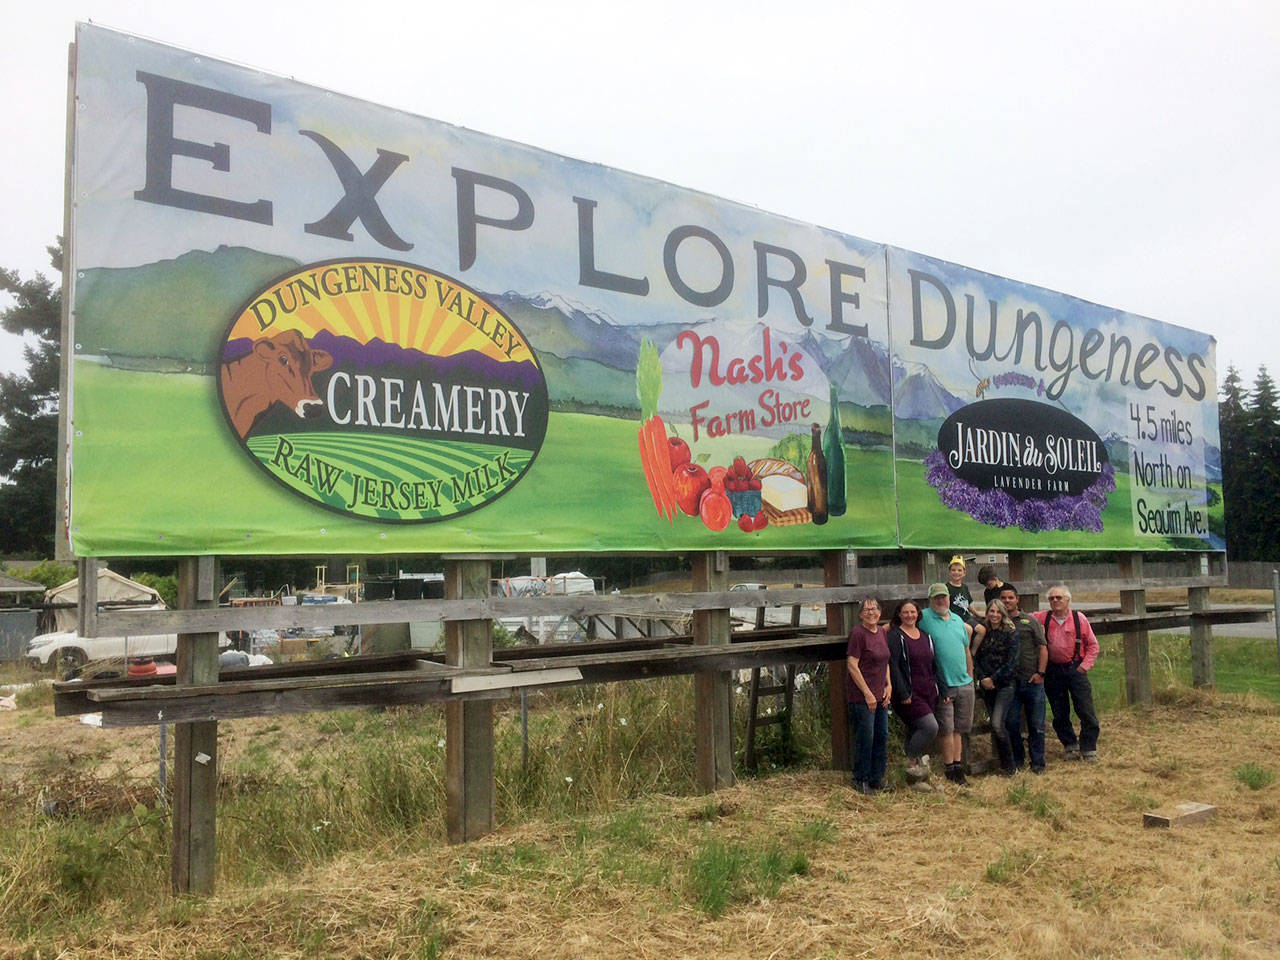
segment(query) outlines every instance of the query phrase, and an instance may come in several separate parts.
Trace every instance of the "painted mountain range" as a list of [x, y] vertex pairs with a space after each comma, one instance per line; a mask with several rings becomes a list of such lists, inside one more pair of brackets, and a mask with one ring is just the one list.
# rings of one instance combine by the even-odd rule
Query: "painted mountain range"
[[[421, 379], [461, 382], [470, 379], [521, 386], [528, 390], [539, 389], [544, 378], [533, 361], [511, 362], [497, 361], [477, 351], [464, 351], [448, 357], [440, 357], [375, 338], [365, 343], [350, 337], [336, 335], [327, 330], [321, 330], [308, 340], [312, 348], [327, 351], [333, 358], [335, 368], [409, 371]], [[229, 361], [248, 354], [253, 344], [252, 340], [244, 338], [228, 342], [222, 360]]]

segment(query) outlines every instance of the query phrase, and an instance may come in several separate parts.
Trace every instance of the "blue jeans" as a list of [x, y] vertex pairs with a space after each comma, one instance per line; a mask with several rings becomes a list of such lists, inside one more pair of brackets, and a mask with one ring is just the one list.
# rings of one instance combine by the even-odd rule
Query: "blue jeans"
[[1036, 684], [1020, 680], [1017, 684], [1014, 699], [1006, 718], [1014, 766], [1021, 767], [1025, 757], [1022, 736], [1022, 722], [1025, 716], [1027, 727], [1027, 745], [1032, 769], [1043, 769], [1045, 765], [1045, 736], [1046, 698], [1044, 684]]
[[882, 785], [887, 765], [888, 709], [881, 705], [872, 711], [864, 701], [849, 704], [848, 710], [850, 731], [851, 764], [854, 782], [872, 785]]

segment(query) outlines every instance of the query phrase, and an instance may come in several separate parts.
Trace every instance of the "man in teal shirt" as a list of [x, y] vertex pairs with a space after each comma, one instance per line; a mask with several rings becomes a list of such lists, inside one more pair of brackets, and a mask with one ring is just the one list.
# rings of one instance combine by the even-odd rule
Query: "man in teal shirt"
[[936, 583], [929, 588], [929, 607], [921, 614], [919, 625], [933, 640], [935, 651], [935, 669], [939, 690], [939, 699], [935, 713], [939, 728], [938, 736], [947, 779], [963, 786], [967, 783], [961, 763], [963, 736], [971, 730], [973, 715], [974, 699], [972, 655], [968, 646], [973, 629], [950, 610], [950, 594], [946, 584]]

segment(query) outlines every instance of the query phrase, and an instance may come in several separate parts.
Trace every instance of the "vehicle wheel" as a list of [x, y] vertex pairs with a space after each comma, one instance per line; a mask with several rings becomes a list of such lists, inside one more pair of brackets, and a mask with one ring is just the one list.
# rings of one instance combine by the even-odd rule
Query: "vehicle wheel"
[[80, 669], [88, 659], [83, 649], [72, 647], [59, 648], [55, 656], [55, 671], [65, 679], [71, 679], [79, 673]]

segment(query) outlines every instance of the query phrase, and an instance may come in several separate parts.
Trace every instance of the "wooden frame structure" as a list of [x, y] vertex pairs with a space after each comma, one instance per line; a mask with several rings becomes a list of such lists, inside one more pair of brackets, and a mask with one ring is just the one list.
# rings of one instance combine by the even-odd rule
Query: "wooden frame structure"
[[[859, 587], [856, 554], [828, 550], [821, 555], [824, 587], [729, 591], [729, 555], [720, 551], [692, 555], [693, 592], [518, 598], [489, 597], [492, 556], [445, 557], [445, 600], [375, 601], [352, 605], [217, 608], [214, 558], [183, 558], [179, 567], [180, 610], [98, 611], [94, 560], [81, 560], [81, 635], [178, 633], [178, 673], [172, 678], [56, 683], [55, 711], [59, 716], [101, 711], [104, 726], [176, 723], [172, 887], [178, 893], [210, 893], [214, 887], [218, 720], [345, 708], [441, 702], [445, 705], [447, 826], [451, 842], [469, 841], [494, 829], [493, 702], [524, 688], [693, 674], [695, 687], [697, 783], [706, 792], [733, 784], [731, 669], [780, 664], [829, 662], [832, 767], [848, 768], [844, 669], [845, 638], [858, 602], [871, 595], [887, 600], [922, 596], [931, 577], [925, 552], [907, 551], [907, 583]], [[1120, 612], [1090, 616], [1097, 633], [1123, 633], [1127, 702], [1146, 705], [1151, 699], [1147, 632], [1186, 625], [1191, 631], [1193, 682], [1212, 686], [1212, 624], [1266, 619], [1270, 607], [1209, 608], [1208, 590], [1226, 584], [1225, 558], [1218, 554], [1195, 554], [1186, 577], [1144, 579], [1141, 554], [1120, 554], [1115, 579], [1072, 581], [1073, 591], [1121, 591]], [[434, 620], [445, 623], [445, 654], [410, 652], [222, 671], [217, 666], [217, 631]], [[692, 634], [493, 650], [491, 623], [501, 616], [559, 616], [627, 618], [692, 616]], [[729, 607], [787, 607], [800, 604], [826, 605], [825, 625], [770, 627], [732, 634]], [[1010, 553], [1009, 572], [1032, 610], [1051, 584], [1038, 579], [1035, 553]], [[1145, 590], [1162, 587], [1186, 588], [1187, 608], [1148, 609]]]

